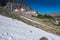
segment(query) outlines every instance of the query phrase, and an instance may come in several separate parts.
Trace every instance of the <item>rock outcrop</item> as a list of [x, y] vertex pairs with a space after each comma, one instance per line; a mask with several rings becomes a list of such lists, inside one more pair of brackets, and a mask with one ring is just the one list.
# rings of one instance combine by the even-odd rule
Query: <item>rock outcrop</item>
[[10, 11], [14, 11], [16, 9], [20, 10], [22, 8], [26, 10], [26, 11], [31, 9], [27, 6], [27, 4], [23, 2], [9, 2], [11, 3], [7, 3], [7, 4], [4, 8], [9, 10]]
[[0, 0], [0, 6], [5, 6], [7, 2], [8, 3], [11, 2], [15, 2], [15, 0]]

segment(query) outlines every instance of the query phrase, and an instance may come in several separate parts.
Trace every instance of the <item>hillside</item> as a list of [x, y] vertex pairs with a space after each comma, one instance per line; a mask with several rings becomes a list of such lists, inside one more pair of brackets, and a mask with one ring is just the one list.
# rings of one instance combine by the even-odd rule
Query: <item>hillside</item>
[[60, 40], [60, 37], [52, 34], [44, 31], [40, 29], [34, 27], [26, 24], [26, 23], [21, 22], [23, 21], [19, 21], [15, 19], [10, 18], [3, 16], [0, 15], [0, 40], [39, 40], [43, 37], [45, 37], [49, 40]]
[[[3, 7], [0, 6], [0, 40], [40, 40], [43, 36], [43, 38], [47, 38], [47, 40], [60, 40], [60, 16], [52, 16], [47, 14], [43, 15], [42, 14], [37, 12], [29, 7], [26, 3], [22, 2], [9, 2], [13, 0], [11, 0]], [[53, 13], [53, 15], [54, 15], [54, 14]], [[56, 15], [56, 14], [55, 13], [55, 15]], [[51, 38], [51, 36], [52, 36], [52, 37]]]
[[[33, 26], [44, 30], [48, 32], [53, 33], [59, 35], [60, 35], [60, 30], [59, 32], [60, 28], [60, 25], [59, 27], [54, 25], [48, 21], [46, 21], [43, 19], [38, 18], [34, 17], [33, 18], [31, 14], [26, 14], [26, 12], [11, 12], [7, 10], [2, 8], [1, 6], [0, 8], [0, 15], [6, 16], [11, 18], [16, 19], [23, 22]], [[32, 12], [32, 14], [33, 14], [33, 13]], [[38, 19], [38, 20], [37, 21], [37, 19]]]

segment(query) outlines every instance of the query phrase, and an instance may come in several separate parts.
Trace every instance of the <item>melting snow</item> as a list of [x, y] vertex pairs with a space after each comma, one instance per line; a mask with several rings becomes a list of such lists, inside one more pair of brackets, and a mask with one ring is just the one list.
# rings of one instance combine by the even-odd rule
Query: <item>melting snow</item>
[[6, 17], [0, 15], [0, 40], [38, 40], [42, 37], [46, 37], [50, 40], [60, 40], [60, 37], [56, 35], [46, 32], [40, 29], [34, 27], [26, 24], [22, 22], [15, 19], [10, 18]]

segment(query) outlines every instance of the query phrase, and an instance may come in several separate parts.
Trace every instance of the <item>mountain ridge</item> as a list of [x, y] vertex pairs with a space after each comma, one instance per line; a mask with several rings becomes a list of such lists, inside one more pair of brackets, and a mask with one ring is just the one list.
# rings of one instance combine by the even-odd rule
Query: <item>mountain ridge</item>
[[57, 12], [48, 14], [46, 15], [55, 16], [60, 16], [60, 12]]

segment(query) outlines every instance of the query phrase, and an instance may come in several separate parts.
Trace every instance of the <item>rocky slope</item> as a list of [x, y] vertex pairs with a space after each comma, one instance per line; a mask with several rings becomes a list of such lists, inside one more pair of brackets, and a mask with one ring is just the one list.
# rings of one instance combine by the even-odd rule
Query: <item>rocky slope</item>
[[14, 11], [16, 9], [20, 10], [22, 8], [26, 10], [26, 11], [31, 9], [29, 8], [31, 7], [28, 7], [26, 3], [22, 2], [9, 2], [11, 3], [7, 3], [5, 7], [4, 5], [4, 9], [8, 9], [10, 11]]

